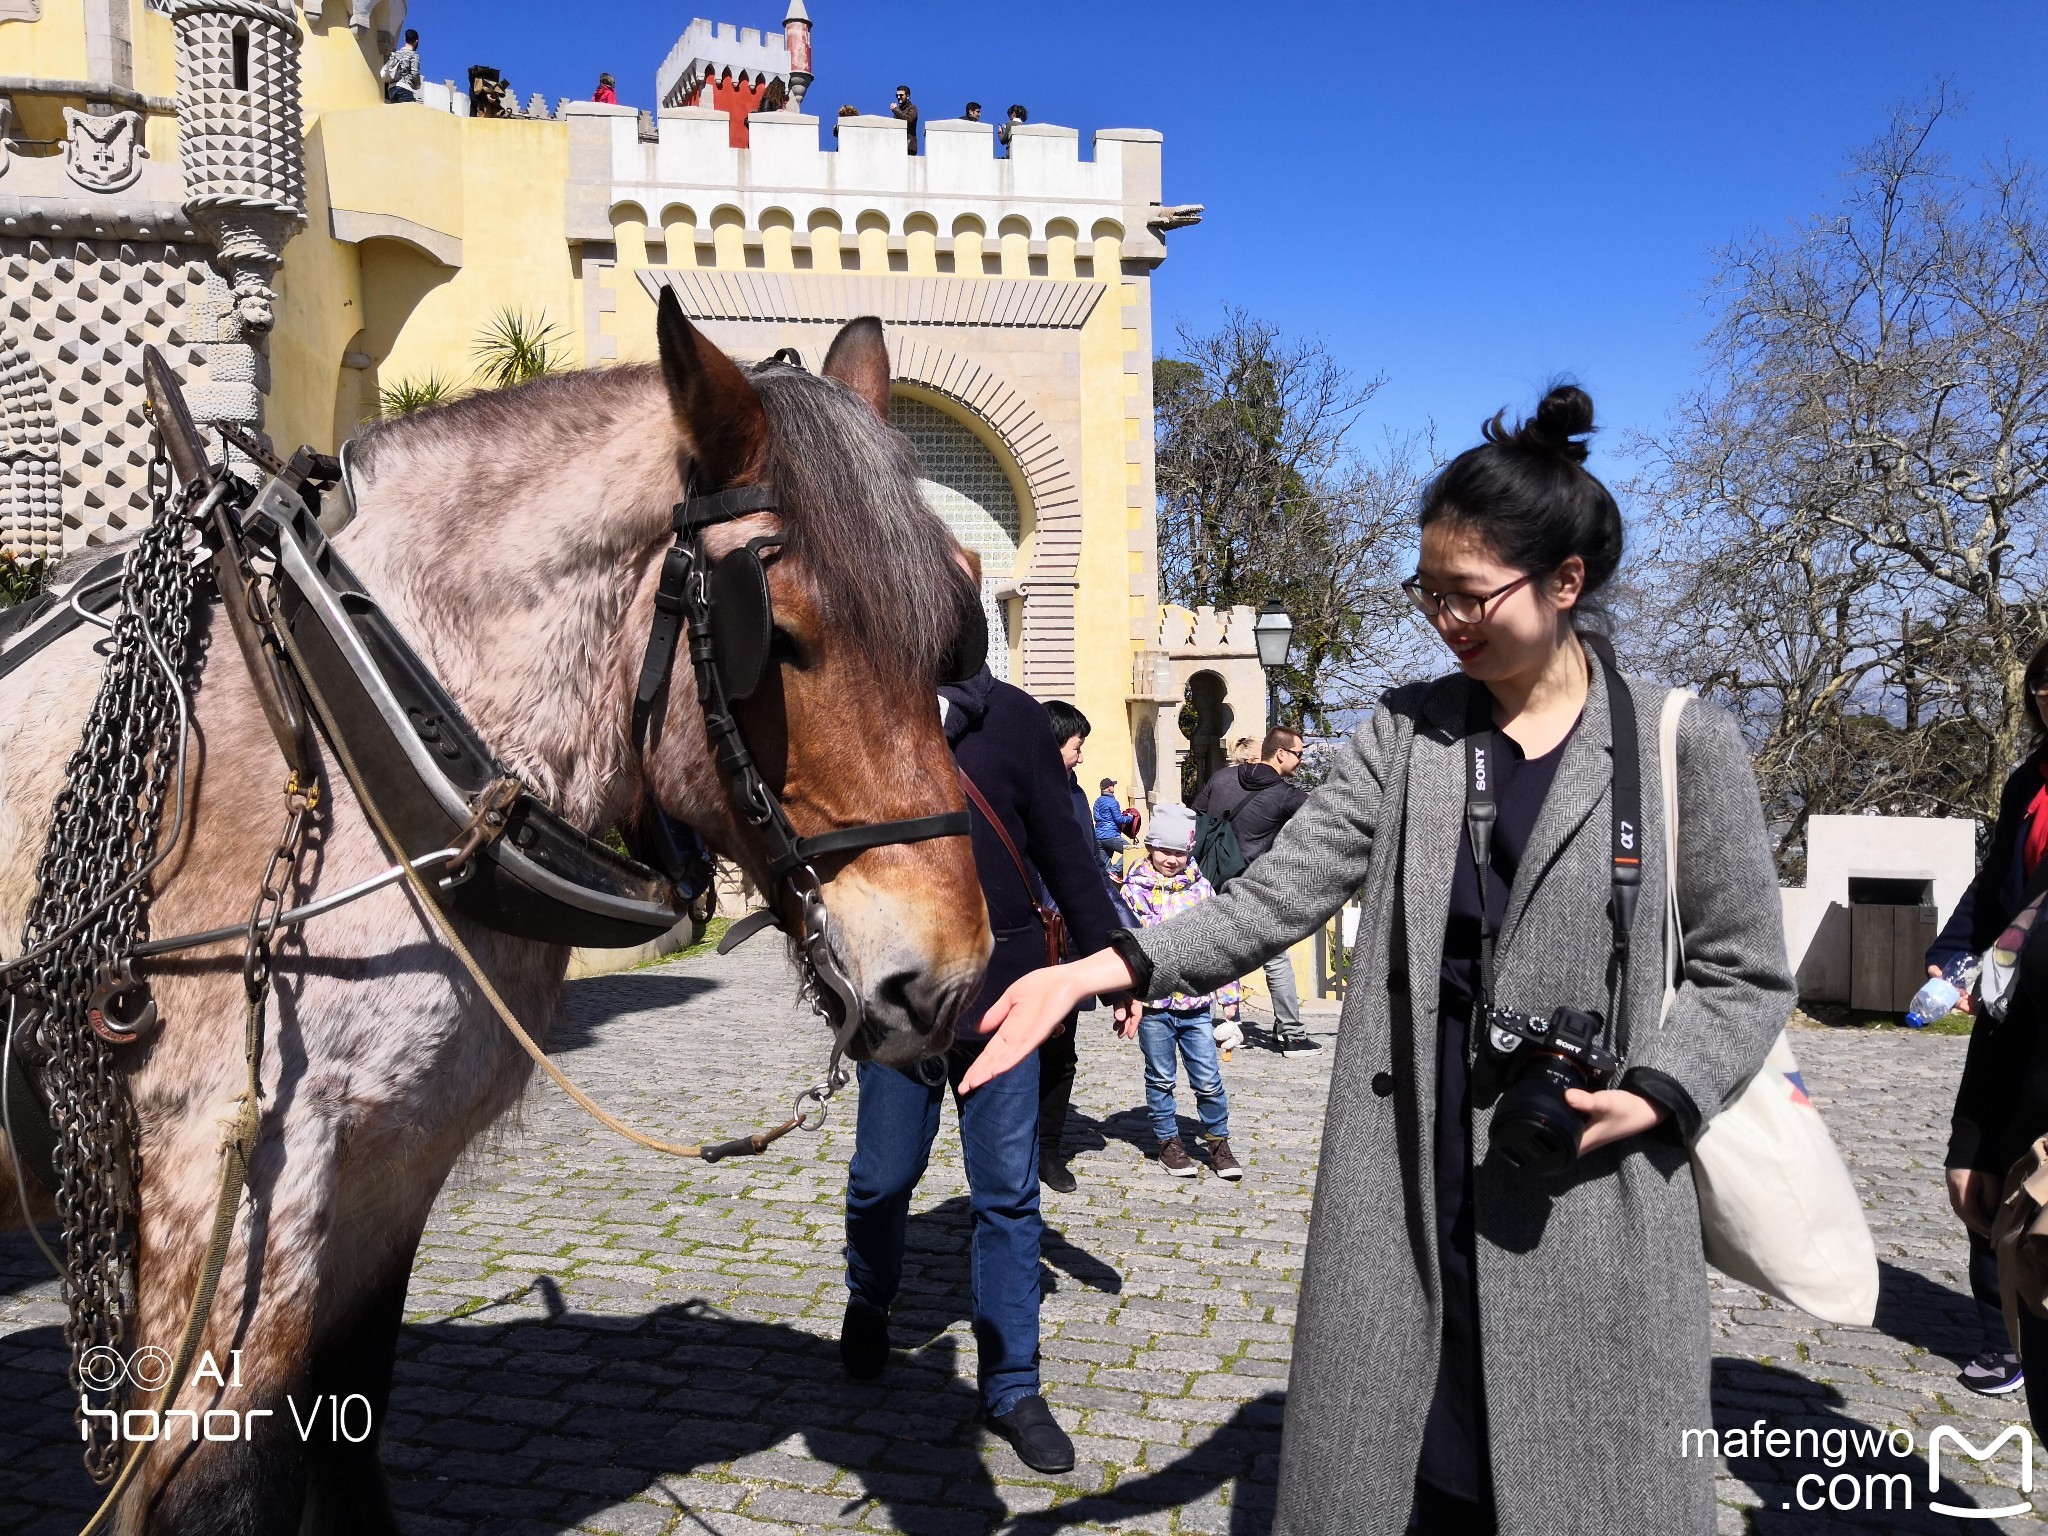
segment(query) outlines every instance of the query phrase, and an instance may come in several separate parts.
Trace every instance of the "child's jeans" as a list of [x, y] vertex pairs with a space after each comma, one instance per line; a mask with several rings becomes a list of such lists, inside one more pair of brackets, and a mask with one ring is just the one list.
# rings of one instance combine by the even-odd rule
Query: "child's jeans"
[[1195, 1012], [1148, 1008], [1141, 1017], [1138, 1038], [1144, 1056], [1147, 1102], [1156, 1137], [1163, 1143], [1179, 1136], [1175, 1101], [1176, 1057], [1185, 1062], [1205, 1134], [1215, 1140], [1229, 1137], [1228, 1104], [1221, 1076], [1210, 1009], [1206, 1005]]

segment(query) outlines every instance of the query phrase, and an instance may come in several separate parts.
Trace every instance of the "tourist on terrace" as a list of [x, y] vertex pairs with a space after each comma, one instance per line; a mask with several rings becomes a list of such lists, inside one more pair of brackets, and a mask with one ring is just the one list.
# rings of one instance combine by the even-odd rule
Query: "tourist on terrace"
[[963, 110], [963, 116], [964, 120], [977, 123], [981, 121], [982, 104], [977, 101], [969, 101]]
[[1021, 104], [1011, 104], [1005, 122], [998, 126], [996, 134], [997, 139], [1007, 152], [1012, 140], [1012, 133], [1015, 128], [1028, 120], [1028, 110]]
[[617, 99], [614, 76], [608, 72], [600, 74], [597, 85], [592, 98], [593, 102], [604, 104], [617, 104]]
[[418, 102], [421, 86], [421, 69], [419, 55], [420, 34], [415, 29], [407, 29], [403, 46], [393, 51], [380, 70], [380, 77], [385, 87], [385, 102], [394, 104]]
[[906, 85], [899, 85], [896, 89], [894, 104], [890, 107], [890, 115], [906, 123], [907, 153], [914, 156], [917, 152], [917, 126], [919, 115], [918, 109], [912, 100], [910, 88]]
[[[960, 1085], [969, 1102], [1013, 1060], [1025, 1064], [1082, 995], [1202, 993], [1282, 953], [1363, 894], [1334, 1066], [1288, 1386], [1274, 1530], [1281, 1536], [1581, 1532], [1631, 1536], [1716, 1530], [1715, 1458], [1685, 1455], [1679, 1429], [1714, 1425], [1709, 1283], [1687, 1147], [1760, 1068], [1795, 1002], [1773, 854], [1746, 745], [1732, 717], [1695, 697], [1684, 701], [1675, 755], [1681, 980], [1667, 1007], [1662, 937], [1668, 901], [1657, 728], [1669, 688], [1619, 674], [1585, 607], [1620, 569], [1625, 530], [1614, 497], [1584, 466], [1593, 403], [1576, 387], [1559, 385], [1521, 426], [1487, 423], [1484, 441], [1448, 463], [1421, 498], [1419, 570], [1403, 587], [1458, 662], [1451, 675], [1394, 689], [1334, 756], [1331, 774], [1262, 858], [1215, 897], [1068, 965], [1028, 972], [987, 1012], [995, 1032]], [[1632, 874], [1639, 893], [1624, 947], [1616, 946], [1613, 893]], [[1616, 857], [1628, 816], [1643, 820], [1639, 866]], [[1557, 1050], [1523, 1044], [1553, 1018]]]

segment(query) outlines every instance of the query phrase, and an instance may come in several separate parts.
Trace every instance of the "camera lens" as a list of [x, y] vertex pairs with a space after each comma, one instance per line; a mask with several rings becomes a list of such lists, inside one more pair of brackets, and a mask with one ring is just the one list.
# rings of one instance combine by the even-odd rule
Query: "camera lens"
[[1565, 1102], [1565, 1091], [1586, 1086], [1579, 1068], [1566, 1058], [1546, 1052], [1532, 1059], [1503, 1094], [1491, 1123], [1490, 1142], [1513, 1167], [1538, 1175], [1558, 1174], [1576, 1158], [1585, 1119]]

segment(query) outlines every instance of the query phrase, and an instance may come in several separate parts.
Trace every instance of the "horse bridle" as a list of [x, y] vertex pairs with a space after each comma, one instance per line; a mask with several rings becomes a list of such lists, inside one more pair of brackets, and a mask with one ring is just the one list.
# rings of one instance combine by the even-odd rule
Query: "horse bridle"
[[[821, 860], [883, 846], [970, 835], [967, 811], [844, 827], [807, 838], [799, 835], [757, 764], [733, 707], [757, 692], [773, 659], [773, 611], [764, 557], [781, 547], [781, 535], [759, 536], [713, 562], [704, 543], [707, 529], [759, 513], [781, 511], [774, 488], [757, 484], [700, 492], [693, 479], [673, 512], [674, 542], [664, 557], [650, 633], [634, 698], [632, 735], [635, 747], [644, 750], [685, 632], [707, 733], [718, 771], [742, 819], [760, 840], [771, 871], [767, 908], [736, 924], [719, 947], [723, 953], [767, 925], [788, 930], [781, 906], [786, 891], [798, 899], [797, 942], [817, 1008], [835, 1034], [825, 1093], [844, 1082], [841, 1059], [865, 1022], [865, 1006], [832, 950], [830, 921], [815, 865]], [[979, 605], [974, 604], [946, 667], [947, 680], [981, 670], [988, 637]]]

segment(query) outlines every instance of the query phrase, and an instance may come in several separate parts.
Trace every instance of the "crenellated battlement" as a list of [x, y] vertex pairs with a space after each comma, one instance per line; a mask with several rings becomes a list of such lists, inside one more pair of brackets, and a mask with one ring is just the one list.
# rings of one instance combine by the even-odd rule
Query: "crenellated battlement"
[[772, 79], [787, 80], [793, 67], [786, 35], [697, 18], [692, 20], [656, 73], [656, 100], [664, 107], [677, 107], [693, 101], [707, 79], [726, 74], [745, 77], [758, 86]]
[[1175, 660], [1215, 659], [1257, 657], [1253, 630], [1257, 616], [1255, 608], [1239, 604], [1223, 610], [1205, 605], [1192, 610], [1172, 604], [1161, 605], [1157, 648]]
[[1078, 129], [1041, 123], [1016, 127], [1008, 156], [998, 157], [992, 124], [943, 119], [925, 124], [925, 153], [906, 154], [904, 124], [888, 116], [843, 116], [827, 128], [817, 117], [793, 112], [755, 113], [747, 123], [752, 144], [740, 149], [729, 143], [727, 113], [713, 108], [663, 108], [654, 143], [644, 141], [632, 108], [569, 102], [570, 155], [569, 234], [572, 241], [611, 241], [616, 221], [636, 210], [648, 226], [695, 225], [698, 243], [711, 247], [719, 224], [734, 224], [755, 245], [775, 227], [790, 230], [797, 249], [823, 224], [848, 237], [876, 231], [895, 248], [922, 232], [945, 244], [970, 234], [994, 253], [1004, 240], [1020, 237], [1041, 257], [1052, 240], [1118, 239], [1123, 259], [1155, 266], [1167, 253], [1159, 236], [1162, 135], [1149, 129], [1104, 129], [1093, 135], [1090, 158], [1084, 158]]

